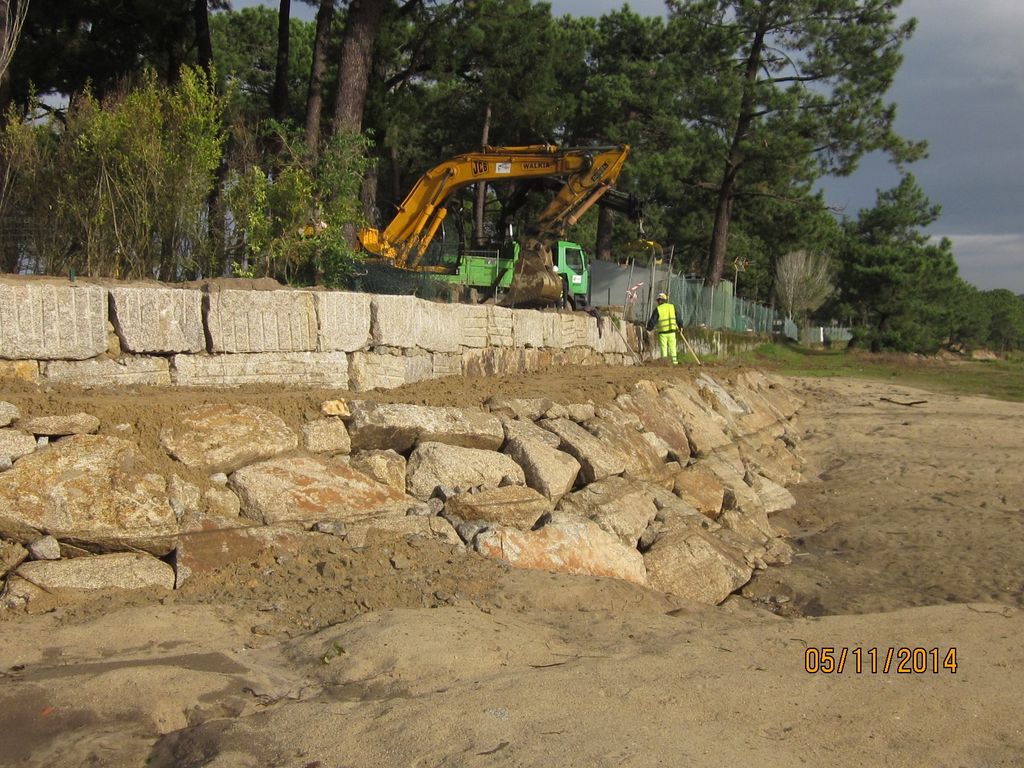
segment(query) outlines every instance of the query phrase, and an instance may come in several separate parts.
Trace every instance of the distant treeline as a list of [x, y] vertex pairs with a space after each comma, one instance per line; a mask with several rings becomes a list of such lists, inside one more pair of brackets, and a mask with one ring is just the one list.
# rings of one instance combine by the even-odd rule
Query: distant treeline
[[[671, 0], [663, 17], [643, 17], [625, 8], [597, 18], [552, 17], [549, 5], [525, 0], [319, 2], [315, 23], [289, 18], [289, 3], [230, 11], [223, 0], [135, 0], [130, 17], [122, 5], [95, 0], [31, 0], [19, 47], [0, 85], [3, 108], [0, 270], [175, 280], [230, 274], [274, 277], [288, 282], [345, 285], [360, 261], [354, 232], [367, 223], [385, 223], [418, 175], [449, 156], [488, 144], [633, 145], [619, 188], [645, 200], [645, 237], [663, 243], [679, 271], [702, 273], [713, 283], [738, 273], [743, 297], [772, 303], [778, 294], [778, 265], [785, 255], [802, 251], [824, 258], [832, 290], [793, 311], [855, 325], [860, 340], [875, 347], [930, 351], [947, 342], [1014, 350], [1024, 343], [1023, 302], [1006, 291], [978, 292], [959, 278], [949, 242], [931, 242], [922, 232], [940, 214], [909, 174], [856, 216], [838, 216], [813, 189], [822, 176], [850, 174], [865, 152], [881, 151], [903, 166], [925, 155], [925, 142], [900, 137], [892, 128], [897, 108], [885, 98], [915, 24], [895, 17], [899, 0]], [[602, 258], [613, 258], [638, 236], [634, 223], [595, 208], [570, 233]], [[514, 202], [513, 190], [494, 187], [484, 201], [488, 217]], [[472, 230], [475, 199], [470, 195], [450, 216]]]

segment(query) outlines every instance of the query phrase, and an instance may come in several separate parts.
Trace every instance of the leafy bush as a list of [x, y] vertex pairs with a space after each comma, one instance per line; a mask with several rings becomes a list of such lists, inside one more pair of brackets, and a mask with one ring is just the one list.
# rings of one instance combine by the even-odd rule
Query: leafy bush
[[281, 149], [271, 159], [278, 165], [269, 170], [267, 158], [239, 163], [239, 167], [229, 174], [225, 198], [236, 246], [241, 251], [238, 269], [259, 276], [271, 276], [288, 283], [316, 282], [335, 287], [348, 285], [358, 255], [353, 243], [354, 230], [362, 221], [359, 192], [366, 165], [366, 141], [359, 135], [339, 133], [323, 143], [317, 156], [310, 155], [299, 133], [272, 121], [269, 125], [270, 140]]
[[68, 110], [65, 125], [52, 118], [39, 121], [18, 119], [12, 112], [0, 142], [10, 175], [9, 195], [4, 198], [4, 215], [16, 216], [27, 222], [21, 250], [30, 256], [19, 263], [22, 270], [59, 274], [74, 270], [77, 274], [128, 279], [149, 277], [170, 280], [201, 272], [208, 255], [207, 198], [213, 186], [225, 136], [221, 120], [222, 102], [203, 71], [184, 67], [175, 86], [162, 86], [152, 72], [145, 74], [139, 86], [99, 101], [89, 92], [76, 96]]

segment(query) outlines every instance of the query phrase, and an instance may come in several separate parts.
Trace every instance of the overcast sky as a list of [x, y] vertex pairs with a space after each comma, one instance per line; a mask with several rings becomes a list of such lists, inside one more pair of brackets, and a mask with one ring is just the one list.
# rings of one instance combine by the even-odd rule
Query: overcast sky
[[[962, 277], [982, 289], [1005, 288], [1024, 295], [1024, 44], [1024, 0], [904, 0], [900, 15], [919, 19], [916, 34], [904, 47], [905, 60], [889, 96], [898, 106], [897, 130], [908, 138], [928, 140], [930, 156], [910, 168], [931, 200], [942, 205], [943, 214], [930, 233], [951, 238]], [[823, 187], [830, 205], [843, 207], [850, 216], [874, 203], [876, 190], [894, 187], [899, 175], [883, 158], [869, 157], [851, 178], [827, 180]], [[600, 15], [623, 5], [613, 0], [550, 0], [555, 15]], [[635, 0], [628, 5], [640, 14], [655, 15], [665, 12], [663, 0]], [[312, 19], [312, 8], [293, 2], [293, 12]], [[251, 5], [256, 0], [242, 0], [234, 6]]]

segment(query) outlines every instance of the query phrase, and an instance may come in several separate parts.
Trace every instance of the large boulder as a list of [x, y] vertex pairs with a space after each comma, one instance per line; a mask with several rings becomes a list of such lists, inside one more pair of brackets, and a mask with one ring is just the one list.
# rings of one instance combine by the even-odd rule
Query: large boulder
[[736, 401], [742, 404], [749, 412], [740, 418], [741, 433], [759, 431], [785, 421], [789, 418], [782, 413], [771, 400], [765, 397], [761, 389], [752, 378], [745, 374], [740, 374], [730, 387], [730, 391]]
[[504, 431], [500, 421], [497, 417], [479, 410], [447, 407], [432, 407], [408, 404], [378, 404], [370, 402], [352, 403], [349, 424], [353, 450], [388, 449], [405, 452], [418, 443], [430, 442], [488, 450], [498, 450], [504, 441]]
[[318, 457], [279, 458], [246, 466], [231, 475], [230, 482], [240, 496], [243, 515], [267, 526], [285, 522], [302, 524], [307, 527], [324, 520], [350, 521], [385, 514], [402, 514], [414, 501], [403, 494], [356, 471], [340, 460]]
[[530, 487], [513, 485], [484, 490], [477, 493], [461, 493], [451, 498], [446, 502], [445, 513], [469, 521], [477, 521], [526, 530], [530, 529], [545, 515], [552, 511], [552, 505], [549, 499]]
[[252, 462], [266, 459], [296, 448], [298, 444], [298, 437], [277, 414], [255, 406], [221, 403], [202, 405], [188, 410], [161, 431], [160, 437], [163, 448], [172, 456], [190, 467], [203, 469], [212, 473], [231, 472]]
[[165, 562], [146, 554], [122, 552], [110, 554], [53, 561], [40, 560], [23, 563], [15, 572], [22, 578], [46, 592], [55, 592], [65, 590], [134, 589], [153, 587], [173, 589], [175, 581], [174, 569]]
[[162, 555], [173, 549], [173, 537], [178, 531], [177, 519], [168, 499], [165, 479], [153, 471], [145, 457], [133, 443], [112, 436], [81, 435], [65, 438], [43, 450], [21, 458], [9, 471], [0, 474], [0, 534], [22, 542], [30, 541], [47, 532], [63, 541], [71, 541], [113, 549], [132, 547]]
[[648, 585], [642, 556], [637, 550], [622, 544], [616, 536], [605, 531], [592, 521], [556, 512], [547, 524], [536, 530], [524, 531], [509, 527], [495, 526], [481, 531], [473, 541], [475, 549], [485, 556], [503, 560], [514, 567], [618, 578], [638, 584]]
[[756, 471], [777, 484], [785, 486], [800, 482], [803, 459], [781, 439], [774, 438], [767, 434], [748, 436], [738, 441], [739, 453], [746, 466]]
[[692, 387], [676, 384], [664, 388], [660, 393], [660, 397], [669, 404], [670, 408], [682, 421], [693, 454], [699, 457], [705, 456], [730, 443], [731, 439], [727, 433], [729, 427], [728, 421], [709, 406]]
[[596, 407], [591, 403], [575, 403], [565, 404], [557, 403], [552, 405], [544, 415], [545, 418], [553, 419], [566, 418], [581, 424], [595, 417], [596, 413]]
[[684, 421], [676, 412], [672, 404], [660, 396], [657, 389], [651, 382], [642, 381], [637, 383], [631, 393], [619, 395], [614, 403], [626, 413], [636, 416], [642, 424], [645, 430], [652, 432], [662, 439], [670, 448], [670, 458], [684, 463], [691, 454], [691, 450]]
[[516, 419], [503, 415], [499, 417], [505, 430], [506, 443], [516, 438], [526, 439], [542, 442], [557, 450], [561, 442], [559, 437], [553, 433], [538, 426], [532, 421], [525, 419]]
[[425, 442], [418, 445], [409, 458], [407, 469], [407, 490], [411, 495], [424, 500], [430, 498], [438, 486], [451, 488], [498, 487], [508, 478], [515, 484], [525, 485], [525, 476], [521, 467], [509, 456], [494, 451], [463, 447], [434, 442]]
[[745, 512], [758, 513], [764, 513], [764, 506], [758, 494], [746, 481], [747, 474], [742, 468], [742, 462], [733, 462], [728, 456], [721, 454], [716, 454], [703, 460], [698, 464], [701, 468], [714, 474], [725, 489], [723, 509], [738, 509]]
[[36, 435], [57, 437], [78, 434], [91, 434], [97, 432], [101, 423], [98, 418], [90, 414], [81, 412], [76, 414], [44, 416], [20, 420], [18, 424], [20, 430]]
[[707, 373], [701, 373], [696, 382], [698, 390], [703, 398], [711, 404], [714, 409], [728, 419], [739, 417], [749, 413], [749, 408], [735, 399], [725, 387]]
[[452, 546], [462, 546], [462, 541], [454, 527], [446, 519], [436, 516], [395, 516], [374, 518], [349, 525], [345, 538], [347, 543], [354, 548], [363, 547], [378, 541], [412, 536], [430, 539], [435, 539]]
[[767, 375], [759, 371], [746, 371], [738, 376], [738, 381], [743, 382], [756, 391], [766, 400], [786, 419], [791, 419], [804, 404], [802, 400], [793, 394], [781, 378]]
[[406, 484], [406, 471], [407, 463], [405, 457], [393, 450], [387, 450], [372, 450], [362, 451], [352, 456], [349, 464], [351, 468], [368, 476], [375, 480], [405, 494]]
[[5, 427], [20, 418], [20, 411], [16, 406], [8, 402], [0, 401], [0, 427]]
[[[527, 437], [513, 437], [506, 444], [505, 451], [523, 470], [526, 484], [556, 503], [561, 497], [572, 489], [580, 472], [580, 463], [572, 456], [551, 446], [549, 443]], [[555, 434], [541, 431], [557, 440]]]
[[790, 491], [781, 485], [757, 473], [754, 473], [752, 487], [761, 500], [766, 513], [769, 514], [791, 508], [797, 504], [796, 499]]
[[0, 429], [0, 456], [5, 456], [13, 460], [34, 452], [37, 446], [35, 437], [31, 434], [15, 429]]
[[[644, 479], [658, 479], [666, 473], [665, 461], [651, 442], [645, 437], [643, 428], [638, 421], [630, 420], [618, 407], [610, 406], [601, 410], [601, 415], [586, 421], [583, 425], [588, 431], [604, 443], [616, 446], [622, 453], [625, 459], [625, 474], [630, 477]], [[661, 440], [657, 435], [651, 433], [657, 440]]]
[[337, 418], [325, 417], [306, 422], [302, 427], [303, 444], [306, 450], [314, 453], [349, 454], [351, 450], [351, 439], [343, 421]]
[[614, 475], [622, 474], [625, 470], [627, 461], [623, 452], [599, 439], [573, 421], [565, 418], [545, 419], [539, 422], [541, 426], [560, 438], [560, 449], [573, 456], [581, 464], [581, 474], [586, 484]]
[[674, 475], [673, 491], [677, 496], [709, 518], [716, 519], [721, 513], [725, 495], [725, 489], [721, 482], [715, 474], [698, 463], [688, 467]]
[[218, 485], [212, 485], [207, 488], [202, 497], [205, 509], [205, 515], [200, 520], [200, 527], [231, 527], [242, 524], [241, 511], [241, 504], [237, 495], [229, 489]]
[[651, 587], [707, 605], [716, 605], [749, 581], [753, 571], [742, 551], [724, 542], [708, 529], [688, 521], [677, 521], [660, 532], [656, 540], [643, 556]]
[[735, 532], [746, 539], [759, 545], [763, 545], [768, 540], [775, 537], [776, 533], [769, 522], [766, 511], [761, 507], [754, 509], [749, 508], [743, 509], [732, 508], [724, 510], [718, 519], [719, 523], [727, 529]]
[[535, 421], [543, 417], [554, 404], [552, 400], [545, 398], [516, 398], [503, 395], [494, 395], [486, 401], [485, 406], [492, 413], [499, 416], [505, 415], [514, 419]]
[[582, 489], [562, 498], [559, 507], [561, 511], [593, 520], [604, 530], [618, 537], [621, 542], [635, 549], [641, 536], [657, 515], [658, 510], [647, 484], [618, 477], [610, 477], [586, 486]]
[[754, 434], [780, 421], [781, 414], [765, 400], [751, 390], [734, 384], [727, 387], [714, 379], [705, 372], [696, 380], [700, 395], [715, 411], [724, 417], [729, 424], [731, 433], [742, 436]]
[[786, 421], [787, 417], [766, 397], [758, 386], [752, 382], [748, 376], [740, 374], [731, 388], [735, 397], [740, 400], [760, 419], [767, 420], [768, 424]]

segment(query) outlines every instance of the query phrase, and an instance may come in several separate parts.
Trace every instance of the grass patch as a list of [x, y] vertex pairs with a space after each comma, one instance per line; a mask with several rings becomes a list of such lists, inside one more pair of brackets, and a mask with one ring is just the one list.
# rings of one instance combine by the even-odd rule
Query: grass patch
[[1024, 359], [980, 361], [946, 359], [889, 353], [875, 354], [862, 351], [838, 351], [809, 349], [789, 344], [767, 344], [741, 357], [743, 362], [786, 375], [821, 377], [839, 376], [898, 382], [906, 385], [943, 393], [983, 395], [1006, 401], [1024, 402]]

